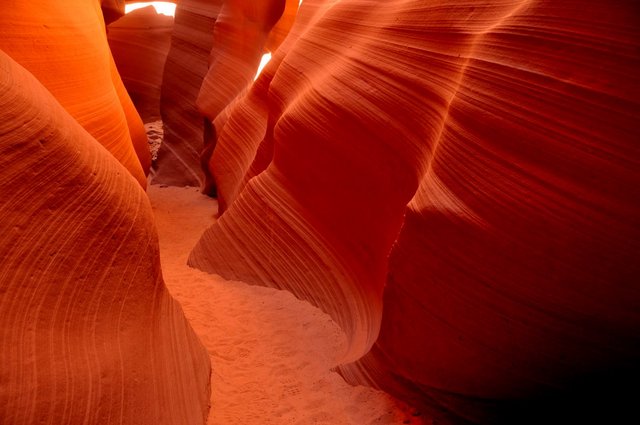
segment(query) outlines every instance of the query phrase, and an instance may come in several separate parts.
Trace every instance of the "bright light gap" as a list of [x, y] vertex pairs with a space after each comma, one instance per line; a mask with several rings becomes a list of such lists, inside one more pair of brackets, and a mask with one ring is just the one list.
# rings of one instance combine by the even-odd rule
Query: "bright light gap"
[[256, 74], [254, 80], [258, 80], [257, 79], [264, 68], [272, 58], [272, 54], [269, 52], [263, 55]]
[[131, 11], [152, 5], [156, 10], [157, 14], [163, 14], [169, 16], [174, 17], [175, 15], [176, 4], [171, 2], [163, 2], [150, 2], [130, 3], [125, 5], [125, 13], [130, 13]]

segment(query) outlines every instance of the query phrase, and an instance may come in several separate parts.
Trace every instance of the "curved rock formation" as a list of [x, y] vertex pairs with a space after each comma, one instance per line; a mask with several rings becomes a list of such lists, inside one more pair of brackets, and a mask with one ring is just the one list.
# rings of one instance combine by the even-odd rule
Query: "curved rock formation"
[[0, 15], [0, 48], [36, 76], [63, 106], [91, 135], [108, 149], [138, 180], [142, 186], [146, 187], [146, 173], [150, 164], [150, 155], [143, 125], [124, 88], [115, 67], [108, 47], [102, 14], [99, 0], [90, 1], [54, 2], [42, 0], [33, 1], [19, 0], [6, 7]]
[[[275, 52], [287, 36], [293, 25], [297, 16], [300, 3], [300, 0], [284, 0], [284, 8], [280, 15], [279, 19], [271, 29], [269, 36], [265, 44], [265, 50], [269, 52]], [[276, 6], [272, 5], [273, 9]]]
[[[477, 421], [494, 400], [540, 398], [567, 389], [598, 393], [592, 400], [619, 389], [600, 387], [605, 380], [622, 380], [621, 370], [632, 370], [640, 358], [640, 296], [638, 284], [640, 251], [640, 176], [636, 169], [640, 155], [636, 123], [640, 116], [640, 71], [638, 16], [632, 9], [612, 9], [607, 2], [593, 3], [577, 14], [576, 5], [547, 2], [526, 2], [476, 39], [422, 183], [407, 210], [405, 222], [392, 255], [385, 293], [383, 324], [374, 357], [395, 374], [418, 385], [420, 392]], [[514, 419], [501, 413], [483, 420], [514, 423]], [[590, 417], [583, 397], [580, 417]]]
[[113, 58], [109, 53], [109, 63], [113, 85], [119, 100], [121, 108], [124, 113], [129, 134], [133, 143], [133, 147], [145, 175], [145, 179], [141, 184], [143, 188], [146, 188], [147, 181], [146, 176], [149, 172], [151, 164], [151, 154], [148, 140], [143, 122], [126, 89], [122, 81]]
[[171, 43], [171, 35], [173, 27], [173, 18], [156, 12], [155, 7], [149, 6], [131, 12], [108, 26], [108, 40], [114, 59], [123, 82], [132, 100], [144, 123], [154, 122], [160, 120], [160, 95], [165, 63]]
[[161, 112], [164, 125], [164, 139], [155, 165], [156, 171], [153, 182], [180, 186], [201, 186], [202, 176], [199, 155], [203, 145], [203, 118], [196, 108], [196, 99], [208, 67], [208, 57], [212, 47], [214, 25], [224, 0], [181, 0], [177, 5], [171, 44], [165, 66], [161, 94]]
[[[381, 28], [394, 22], [400, 12], [382, 5], [362, 4], [356, 10], [351, 2], [312, 2], [304, 2], [290, 36], [282, 45], [253, 89], [260, 98], [249, 95], [244, 105], [239, 105], [217, 141], [221, 154], [219, 164], [228, 163], [228, 169], [211, 169], [220, 188], [220, 201], [230, 207], [193, 250], [190, 262], [197, 267], [246, 280], [284, 287], [322, 307], [335, 317], [351, 338], [349, 358], [354, 359], [364, 354], [373, 345], [378, 333], [387, 257], [401, 225], [404, 208], [415, 192], [427, 153], [419, 150], [427, 131], [437, 134], [438, 126], [428, 126], [428, 120], [394, 124], [395, 114], [408, 115], [421, 106], [441, 119], [445, 112], [429, 106], [442, 88], [428, 90], [427, 83], [439, 83], [412, 73], [419, 67], [406, 67], [404, 84], [415, 84], [402, 91], [402, 85], [381, 102], [379, 90], [387, 74], [400, 79], [393, 60], [365, 65], [356, 59], [362, 55], [374, 56], [377, 39], [371, 36], [372, 28]], [[370, 25], [353, 29], [352, 16], [358, 16]], [[409, 93], [422, 94], [411, 103], [406, 102]], [[420, 64], [429, 57], [415, 55], [412, 59]], [[370, 77], [369, 81], [359, 78], [364, 71]], [[405, 51], [397, 51], [398, 59], [404, 57]], [[399, 130], [404, 130], [402, 139], [397, 137]], [[348, 20], [340, 27], [340, 18]], [[425, 69], [423, 75], [433, 72]]]
[[125, 13], [125, 0], [101, 0], [101, 7], [104, 18], [106, 25], [122, 17]]
[[[209, 60], [209, 69], [204, 79], [196, 102], [198, 109], [206, 119], [204, 147], [200, 156], [205, 177], [203, 192], [209, 194], [215, 194], [215, 184], [209, 170], [209, 164], [215, 145], [217, 130], [223, 127], [227, 114], [221, 114], [225, 108], [232, 108], [235, 99], [247, 90], [254, 78], [262, 57], [268, 47], [276, 48], [282, 41], [293, 21], [298, 3], [294, 0], [271, 0], [258, 3], [244, 0], [230, 0], [225, 3], [219, 15], [214, 28], [214, 41]], [[211, 127], [209, 121], [217, 120]], [[275, 24], [277, 31], [271, 34]]]
[[203, 152], [203, 163], [207, 168], [207, 176], [212, 178], [215, 174], [215, 183], [210, 184], [220, 188], [217, 195], [220, 213], [224, 212], [249, 180], [266, 169], [273, 157], [273, 139], [267, 131], [269, 111], [268, 102], [270, 85], [276, 71], [288, 51], [304, 31], [313, 26], [314, 20], [323, 12], [322, 2], [310, 2], [297, 17], [288, 40], [274, 55], [270, 62], [245, 96], [227, 106], [214, 120], [216, 140], [209, 146], [215, 146], [215, 150]]
[[161, 276], [156, 232], [148, 199], [127, 171], [77, 123], [34, 77], [0, 51], [0, 286], [0, 423], [16, 425], [40, 423], [55, 424], [205, 424], [208, 409], [209, 357], [185, 319], [180, 307], [167, 292]]
[[[165, 139], [160, 151], [155, 182], [177, 185], [194, 185], [202, 183], [201, 156], [204, 165], [205, 176], [205, 192], [216, 192], [206, 166], [214, 146], [214, 137], [210, 136], [211, 123], [253, 80], [261, 58], [266, 49], [275, 49], [282, 42], [294, 20], [298, 4], [296, 0], [274, 0], [258, 2], [239, 0], [213, 2], [185, 1], [178, 4], [171, 49], [166, 63], [162, 94], [162, 114], [165, 125]], [[203, 155], [203, 124], [205, 132]]]
[[406, 1], [305, 0], [290, 34], [247, 96], [230, 110], [217, 132], [217, 145], [209, 164], [225, 211], [218, 222], [207, 231], [190, 256], [190, 265], [228, 277], [288, 289], [328, 311], [350, 335], [351, 348], [345, 359], [356, 359], [377, 344], [363, 362], [341, 369], [349, 380], [372, 383], [443, 407], [477, 422], [499, 421], [506, 402], [531, 399], [566, 390], [611, 368], [614, 381], [640, 361], [640, 295], [637, 284], [640, 260], [640, 179], [638, 161], [640, 72], [638, 12], [632, 2], [557, 2], [530, 0], [500, 2]]
[[221, 10], [214, 28], [214, 41], [209, 60], [209, 67], [202, 84], [197, 100], [197, 105], [200, 112], [210, 120], [214, 120], [223, 109], [234, 100], [236, 96], [252, 82], [261, 59], [265, 50], [265, 46], [271, 30], [282, 15], [285, 7], [286, 0], [271, 0], [257, 3], [245, 0], [227, 0]]

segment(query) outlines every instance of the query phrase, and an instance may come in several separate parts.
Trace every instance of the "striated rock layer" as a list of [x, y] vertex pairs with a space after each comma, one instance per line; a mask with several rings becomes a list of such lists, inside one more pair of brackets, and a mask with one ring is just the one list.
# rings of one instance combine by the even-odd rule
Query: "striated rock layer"
[[209, 194], [215, 194], [215, 182], [209, 170], [210, 158], [215, 148], [217, 131], [224, 127], [227, 116], [227, 110], [232, 108], [237, 98], [245, 92], [255, 77], [261, 58], [268, 48], [276, 49], [293, 23], [298, 4], [296, 0], [273, 0], [257, 3], [244, 0], [229, 0], [223, 5], [214, 28], [214, 41], [209, 60], [209, 67], [201, 86], [196, 103], [199, 110], [206, 119], [204, 146], [200, 155], [205, 177], [203, 192]]
[[183, 316], [182, 310], [165, 289], [160, 270], [157, 237], [150, 206], [145, 194], [125, 169], [77, 123], [34, 77], [0, 51], [0, 289], [0, 423], [7, 424], [204, 424], [207, 417], [210, 367], [207, 354]]
[[265, 50], [265, 46], [271, 30], [281, 17], [285, 7], [286, 0], [271, 0], [258, 3], [245, 0], [227, 0], [221, 10], [214, 28], [214, 41], [209, 60], [209, 65], [207, 73], [204, 78], [197, 100], [197, 105], [201, 113], [210, 120], [214, 120], [223, 109], [253, 80], [259, 63]]
[[632, 2], [559, 2], [528, 0], [485, 2], [407, 0], [383, 2], [358, 0], [305, 0], [290, 34], [244, 100], [233, 105], [217, 131], [217, 145], [208, 166], [217, 183], [222, 217], [206, 232], [191, 254], [190, 265], [231, 278], [288, 289], [328, 311], [350, 335], [350, 348], [344, 360], [352, 360], [370, 352], [362, 361], [341, 368], [347, 380], [371, 383], [427, 405], [436, 405], [476, 422], [512, 421], [506, 408], [584, 386], [601, 392], [600, 382], [617, 382], [640, 361], [640, 289], [637, 284], [640, 260], [640, 182], [639, 165], [640, 75], [638, 11]]
[[200, 186], [202, 179], [199, 155], [203, 145], [203, 118], [196, 108], [196, 99], [208, 67], [208, 57], [212, 47], [214, 25], [224, 0], [181, 0], [177, 5], [170, 49], [166, 61], [161, 92], [161, 113], [164, 124], [164, 138], [156, 164], [156, 172], [153, 182], [180, 186]]
[[99, 0], [87, 1], [75, 0], [63, 3], [44, 0], [17, 0], [4, 9], [0, 17], [0, 48], [34, 75], [78, 122], [136, 177], [142, 186], [146, 187], [146, 174], [150, 165], [150, 156], [143, 124], [130, 99], [117, 72], [108, 46], [102, 13]]
[[[603, 404], [608, 393], [620, 394], [616, 385], [640, 360], [640, 262], [640, 150], [635, 122], [640, 118], [639, 14], [632, 8], [612, 8], [609, 2], [592, 2], [578, 13], [578, 3], [525, 2], [476, 38], [457, 91], [418, 192], [408, 206], [404, 225], [390, 260], [384, 303], [383, 326], [373, 356], [399, 377], [417, 383], [420, 392], [475, 420], [515, 422], [510, 412], [497, 411], [498, 417], [483, 418], [486, 405], [495, 400], [557, 397], [565, 391], [581, 391], [580, 411], [565, 419], [589, 418], [588, 400]], [[545, 406], [524, 406], [534, 412]], [[400, 341], [417, 341], [400, 347]]]
[[[215, 189], [207, 164], [215, 145], [215, 128], [211, 123], [240, 94], [244, 92], [253, 80], [262, 56], [267, 50], [275, 50], [283, 40], [293, 23], [299, 2], [294, 0], [274, 0], [257, 2], [241, 0], [206, 2], [190, 0], [178, 3], [171, 47], [165, 69], [161, 102], [162, 116], [166, 127], [165, 140], [159, 154], [155, 182], [177, 185], [195, 185], [204, 183], [204, 191], [213, 194]], [[205, 176], [201, 175], [204, 167]]]
[[131, 12], [108, 26], [108, 41], [120, 75], [125, 86], [132, 100], [144, 123], [154, 122], [160, 119], [160, 97], [164, 67], [171, 43], [171, 35], [173, 27], [173, 18], [156, 12], [155, 7], [149, 6]]

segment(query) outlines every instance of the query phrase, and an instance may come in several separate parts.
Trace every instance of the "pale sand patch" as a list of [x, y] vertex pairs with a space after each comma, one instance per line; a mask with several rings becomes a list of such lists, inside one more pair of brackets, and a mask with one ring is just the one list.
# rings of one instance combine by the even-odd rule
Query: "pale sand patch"
[[152, 161], [157, 161], [158, 152], [162, 143], [164, 134], [163, 125], [163, 121], [157, 120], [158, 121], [149, 122], [144, 124], [145, 129], [147, 134], [148, 143]]
[[328, 315], [287, 292], [230, 281], [189, 268], [186, 264], [188, 254], [205, 228], [213, 222], [217, 206], [215, 201], [200, 194], [197, 188], [159, 187], [149, 186], [148, 193], [157, 219], [163, 274], [170, 292], [182, 305], [188, 319], [210, 354], [212, 365], [212, 407], [208, 425], [285, 425], [420, 424], [422, 418], [412, 416], [409, 408], [385, 393], [367, 387], [347, 385], [338, 374], [330, 371], [345, 346], [345, 335]]

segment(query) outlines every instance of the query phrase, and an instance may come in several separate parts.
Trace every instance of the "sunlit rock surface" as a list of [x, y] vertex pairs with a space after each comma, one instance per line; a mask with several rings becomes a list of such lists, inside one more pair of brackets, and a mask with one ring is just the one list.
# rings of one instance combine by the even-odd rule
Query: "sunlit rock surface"
[[148, 199], [133, 177], [88, 133], [72, 117], [34, 77], [0, 51], [0, 239], [0, 424], [20, 425], [40, 423], [57, 424], [205, 424], [208, 411], [209, 379], [210, 369], [208, 356], [185, 319], [180, 307], [169, 295], [162, 280], [156, 231]]
[[363, 361], [343, 367], [342, 374], [352, 382], [367, 382], [478, 422], [510, 421], [506, 409], [520, 402], [574, 389], [577, 383], [621, 378], [640, 361], [640, 289], [637, 285], [640, 260], [640, 176], [638, 172], [640, 104], [639, 11], [632, 2], [592, 2], [506, 1], [502, 2], [305, 0], [289, 35], [243, 100], [233, 105], [216, 130], [217, 143], [208, 168], [214, 176], [223, 213], [218, 222], [205, 233], [189, 259], [193, 266], [231, 278], [287, 289], [328, 311], [349, 334], [351, 343], [345, 362], [367, 354]]
[[54, 96], [61, 104], [91, 135], [108, 149], [138, 180], [142, 186], [146, 187], [145, 174], [151, 165], [147, 141], [142, 122], [129, 97], [116, 70], [107, 42], [104, 22], [99, 1], [84, 1], [54, 2], [43, 0], [18, 0], [11, 3], [11, 7], [5, 7], [0, 15], [0, 48], [34, 75]]

